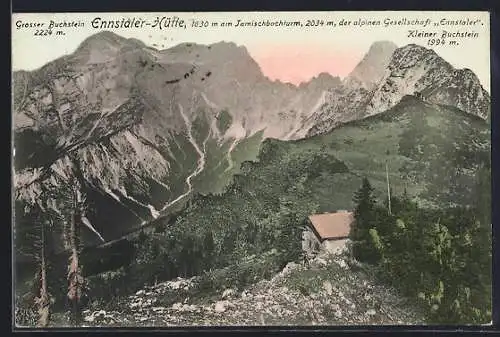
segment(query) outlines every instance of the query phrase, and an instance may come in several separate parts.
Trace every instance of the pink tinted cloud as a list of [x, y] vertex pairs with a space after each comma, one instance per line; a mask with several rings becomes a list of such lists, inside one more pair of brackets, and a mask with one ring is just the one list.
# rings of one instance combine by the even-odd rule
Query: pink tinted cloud
[[272, 80], [278, 80], [295, 84], [299, 84], [304, 81], [307, 81], [322, 72], [327, 72], [335, 76], [343, 77], [349, 74], [359, 61], [359, 55], [356, 51], [348, 52], [341, 52], [325, 45], [312, 45], [305, 43], [295, 44], [258, 46], [251, 49], [251, 54], [260, 66], [264, 74]]

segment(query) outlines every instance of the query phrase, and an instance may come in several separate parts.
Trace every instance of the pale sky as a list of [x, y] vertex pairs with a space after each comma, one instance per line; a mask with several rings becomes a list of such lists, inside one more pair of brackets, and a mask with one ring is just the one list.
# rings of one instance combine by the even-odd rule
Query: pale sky
[[[324, 71], [344, 78], [361, 59], [374, 41], [389, 40], [400, 46], [413, 43], [432, 48], [443, 58], [457, 68], [469, 68], [478, 76], [484, 88], [490, 91], [490, 63], [489, 14], [485, 12], [386, 12], [287, 12], [207, 13], [61, 13], [13, 14], [12, 27], [12, 58], [13, 70], [34, 70], [63, 55], [72, 53], [85, 38], [102, 30], [108, 30], [129, 38], [133, 37], [159, 49], [165, 49], [184, 42], [208, 44], [224, 41], [231, 41], [244, 46], [258, 63], [266, 76], [298, 84]], [[104, 29], [94, 29], [91, 23], [97, 16], [105, 20], [120, 20], [124, 18], [140, 18], [153, 23], [157, 16], [162, 17], [176, 16], [186, 21], [187, 28], [168, 28], [161, 30], [156, 27]], [[429, 46], [429, 37], [408, 37], [410, 29], [425, 32], [436, 32], [439, 39], [444, 31], [451, 33], [468, 33], [474, 37], [450, 37], [445, 39], [445, 45]], [[245, 22], [267, 20], [301, 21], [305, 25], [300, 27], [234, 27], [238, 19]], [[84, 27], [64, 28], [64, 36], [54, 33], [60, 28], [54, 28], [51, 36], [33, 36], [37, 29], [46, 29], [52, 19], [55, 23], [75, 21], [83, 23]], [[191, 27], [192, 19], [208, 21], [210, 28]], [[380, 25], [353, 26], [359, 20], [379, 21]], [[309, 19], [324, 21], [324, 26], [305, 26]], [[420, 21], [421, 25], [404, 25], [404, 20], [408, 21], [416, 19]], [[21, 24], [45, 24], [40, 27], [17, 28]], [[339, 26], [341, 19], [351, 22], [350, 26]], [[221, 22], [233, 22], [233, 27], [221, 27]], [[452, 25], [457, 20], [463, 20], [461, 25]], [[212, 27], [211, 22], [219, 22], [219, 27]], [[327, 26], [327, 22], [335, 22], [337, 26]], [[459, 45], [449, 45], [453, 39]], [[431, 23], [423, 26], [427, 18]]]

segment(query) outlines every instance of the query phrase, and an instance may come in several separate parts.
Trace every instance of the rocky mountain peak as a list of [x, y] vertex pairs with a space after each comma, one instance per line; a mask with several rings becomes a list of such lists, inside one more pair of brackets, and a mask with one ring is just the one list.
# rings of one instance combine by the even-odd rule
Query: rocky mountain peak
[[338, 76], [334, 76], [329, 73], [326, 72], [322, 72], [312, 79], [311, 81], [331, 82], [339, 83], [340, 79]]
[[121, 47], [125, 42], [126, 44], [127, 39], [121, 36], [109, 31], [103, 31], [90, 36], [83, 41], [76, 50], [76, 52], [92, 49], [99, 48], [117, 48]]
[[367, 54], [368, 55], [372, 56], [379, 55], [386, 55], [392, 53], [397, 47], [397, 46], [394, 42], [386, 40], [383, 40], [372, 43]]
[[394, 52], [397, 48], [397, 45], [389, 41], [379, 41], [372, 44], [368, 51], [363, 58], [345, 80], [346, 86], [361, 87], [367, 89], [372, 89], [380, 80], [383, 76]]
[[456, 74], [461, 77], [461, 78], [465, 83], [467, 85], [478, 85], [482, 86], [479, 79], [475, 73], [471, 70], [467, 68], [462, 69], [456, 70]]
[[330, 91], [330, 95], [314, 114], [308, 120], [308, 136], [326, 132], [336, 127], [338, 124], [383, 112], [395, 106], [404, 97], [408, 95], [415, 95], [430, 103], [452, 106], [470, 114], [476, 115], [484, 119], [488, 119], [490, 112], [490, 95], [482, 86], [477, 76], [469, 69], [456, 69], [433, 50], [416, 44], [410, 44], [397, 48], [392, 42], [378, 42], [373, 44], [363, 59], [343, 82], [339, 88]]
[[229, 50], [246, 49], [246, 48], [242, 46], [238, 46], [235, 42], [230, 41], [226, 41], [222, 40], [222, 41], [217, 42], [210, 45], [208, 46], [215, 49], [224, 49]]
[[107, 61], [111, 57], [115, 57], [123, 48], [143, 48], [147, 46], [144, 43], [136, 39], [128, 39], [109, 31], [104, 31], [93, 35], [84, 40], [75, 51], [73, 55], [76, 58], [87, 60], [87, 63], [99, 63]]
[[325, 72], [322, 72], [308, 81], [306, 82], [302, 82], [299, 86], [299, 88], [312, 87], [312, 86], [316, 87], [320, 87], [325, 89], [339, 87], [337, 86], [341, 85], [341, 81], [339, 77], [338, 76], [334, 76], [329, 73]]
[[241, 81], [247, 78], [254, 80], [264, 77], [260, 67], [251, 56], [244, 46], [239, 46], [233, 42], [220, 41], [209, 45], [204, 45], [193, 43], [183, 43], [161, 51], [159, 57], [160, 63], [188, 63], [203, 66], [209, 70], [219, 70], [212, 74], [233, 78], [237, 78]]
[[194, 56], [198, 55], [197, 57], [203, 60], [208, 57], [211, 58], [220, 57], [226, 60], [235, 57], [242, 57], [249, 58], [251, 57], [247, 50], [244, 46], [239, 46], [233, 42], [220, 41], [212, 44], [206, 45], [189, 42], [181, 43], [167, 49], [161, 51], [161, 53], [166, 55], [179, 54]]
[[414, 44], [410, 44], [395, 50], [388, 66], [388, 71], [373, 94], [372, 99], [367, 108], [368, 114], [374, 114], [391, 108], [405, 95], [412, 95], [419, 92], [425, 100], [438, 104], [450, 105], [472, 114], [485, 118], [489, 113], [490, 96], [483, 88], [477, 76], [470, 69], [456, 69], [431, 49]]
[[407, 69], [413, 67], [418, 67], [420, 66], [426, 69], [431, 68], [442, 68], [445, 70], [450, 71], [454, 68], [450, 64], [440, 57], [434, 50], [415, 44], [409, 44], [395, 50], [388, 65], [389, 71], [395, 71]]

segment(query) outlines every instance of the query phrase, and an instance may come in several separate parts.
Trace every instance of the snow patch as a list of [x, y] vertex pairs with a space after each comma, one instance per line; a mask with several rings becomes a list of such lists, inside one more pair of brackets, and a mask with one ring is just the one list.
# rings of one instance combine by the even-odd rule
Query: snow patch
[[155, 209], [151, 204], [148, 204], [147, 206], [150, 210], [152, 216], [156, 219], [160, 214], [160, 212]]
[[93, 232], [97, 235], [102, 242], [105, 242], [104, 238], [102, 236], [92, 225], [88, 219], [84, 215], [81, 219], [84, 224]]
[[246, 137], [247, 132], [241, 123], [233, 123], [230, 127], [226, 132], [224, 136], [225, 139], [232, 139], [230, 138], [237, 139], [241, 139]]

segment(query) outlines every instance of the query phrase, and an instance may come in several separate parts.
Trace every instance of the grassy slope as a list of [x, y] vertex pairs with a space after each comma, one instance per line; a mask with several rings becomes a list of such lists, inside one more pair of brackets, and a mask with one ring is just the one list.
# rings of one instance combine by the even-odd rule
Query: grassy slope
[[229, 228], [237, 227], [237, 231], [245, 232], [246, 228], [260, 226], [271, 220], [284, 204], [302, 214], [353, 208], [352, 199], [354, 192], [359, 188], [363, 175], [369, 178], [379, 198], [386, 197], [385, 161], [389, 159], [391, 186], [394, 192], [400, 194], [406, 186], [409, 194], [437, 205], [448, 205], [448, 201], [464, 204], [469, 204], [475, 195], [463, 191], [472, 191], [475, 185], [475, 165], [489, 156], [489, 126], [483, 121], [449, 108], [426, 104], [411, 97], [407, 97], [390, 111], [359, 121], [346, 124], [327, 134], [292, 142], [269, 139], [262, 144], [258, 162], [244, 162], [234, 180], [222, 195], [195, 196], [173, 225], [169, 226], [173, 236], [188, 232], [192, 235], [202, 237], [208, 231], [213, 233], [219, 252], [224, 253], [223, 243]]
[[353, 206], [350, 201], [355, 190], [359, 188], [361, 176], [368, 176], [379, 196], [387, 195], [386, 176], [386, 161], [388, 165], [391, 187], [395, 193], [402, 193], [405, 186], [410, 194], [439, 204], [450, 201], [466, 204], [472, 200], [451, 185], [458, 184], [471, 189], [474, 184], [474, 173], [477, 164], [484, 161], [489, 162], [490, 134], [489, 127], [484, 121], [452, 108], [426, 104], [411, 97], [405, 97], [402, 102], [392, 109], [382, 114], [344, 125], [327, 134], [286, 144], [273, 141], [274, 145], [284, 148], [288, 156], [321, 151], [340, 159], [348, 168], [350, 173], [343, 175], [325, 175], [313, 181], [311, 187], [326, 212], [328, 206], [335, 208], [349, 208]]

